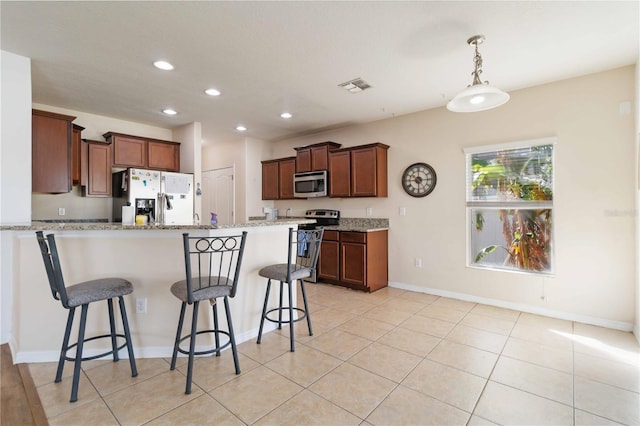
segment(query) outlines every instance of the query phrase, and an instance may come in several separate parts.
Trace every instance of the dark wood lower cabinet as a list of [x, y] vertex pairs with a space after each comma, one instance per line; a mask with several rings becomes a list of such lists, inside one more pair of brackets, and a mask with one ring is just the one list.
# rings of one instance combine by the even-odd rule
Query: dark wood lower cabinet
[[321, 245], [320, 256], [318, 262], [318, 278], [322, 280], [322, 279], [338, 281], [340, 277], [339, 273], [340, 257], [340, 252], [339, 231], [325, 231]]
[[322, 281], [364, 291], [372, 292], [388, 285], [388, 230], [371, 232], [349, 232], [325, 231], [321, 249], [318, 270], [318, 278]]

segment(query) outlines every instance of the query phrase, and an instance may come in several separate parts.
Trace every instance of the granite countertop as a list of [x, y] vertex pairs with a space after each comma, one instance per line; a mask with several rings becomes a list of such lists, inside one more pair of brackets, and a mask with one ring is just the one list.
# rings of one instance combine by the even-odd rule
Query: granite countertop
[[[59, 221], [55, 220], [41, 221], [33, 221], [29, 224], [19, 225], [0, 225], [0, 230], [11, 230], [16, 231], [27, 230], [72, 230], [77, 231], [88, 230], [192, 230], [223, 229], [267, 226], [308, 224], [315, 223], [315, 220], [301, 217], [287, 217], [274, 220], [267, 220], [262, 216], [250, 217], [248, 222], [236, 224], [220, 225], [201, 224], [197, 225], [147, 225], [143, 226], [131, 225], [122, 225], [122, 223], [108, 222], [104, 220], [71, 220]], [[389, 229], [389, 220], [380, 218], [341, 218], [339, 225], [325, 226], [325, 230], [360, 232], [375, 232]]]
[[381, 218], [340, 218], [340, 225], [330, 226], [325, 226], [325, 230], [334, 230], [344, 232], [375, 232], [389, 229], [389, 220]]
[[0, 230], [10, 230], [14, 231], [29, 230], [37, 231], [38, 230], [183, 230], [198, 229], [202, 230], [213, 229], [223, 229], [281, 225], [294, 224], [314, 223], [316, 221], [303, 218], [295, 218], [291, 217], [274, 220], [251, 220], [245, 223], [222, 225], [212, 225], [208, 224], [194, 225], [147, 225], [143, 226], [131, 225], [124, 225], [120, 223], [100, 221], [96, 222], [83, 220], [77, 221], [33, 221], [29, 224], [19, 225], [0, 225]]
[[[340, 225], [329, 225], [324, 227], [325, 230], [330, 230], [346, 232], [375, 232], [389, 229], [389, 219], [383, 218], [340, 218]], [[250, 220], [265, 220], [261, 215], [256, 217], [249, 217]], [[290, 217], [284, 219], [293, 219], [304, 220], [304, 218], [298, 218]], [[314, 219], [307, 222], [298, 222], [301, 223], [313, 223]]]

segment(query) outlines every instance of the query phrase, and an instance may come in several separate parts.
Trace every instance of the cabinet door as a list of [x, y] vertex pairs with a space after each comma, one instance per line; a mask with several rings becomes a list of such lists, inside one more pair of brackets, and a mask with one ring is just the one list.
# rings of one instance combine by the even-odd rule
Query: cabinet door
[[65, 193], [71, 191], [71, 142], [72, 128], [71, 121], [75, 118], [46, 112], [39, 112], [34, 109], [32, 117], [32, 191], [43, 193]]
[[298, 149], [296, 153], [296, 172], [298, 173], [303, 172], [307, 172], [311, 171], [311, 151], [310, 147], [305, 149]]
[[146, 168], [148, 163], [147, 158], [147, 142], [143, 139], [124, 137], [125, 136], [115, 135], [112, 140], [113, 150], [113, 166], [129, 167]]
[[179, 156], [180, 152], [180, 145], [178, 144], [152, 141], [147, 141], [148, 153], [148, 168], [153, 169], [162, 170], [166, 171], [179, 172], [180, 166], [180, 160]]
[[376, 196], [377, 192], [376, 181], [376, 153], [375, 148], [368, 148], [364, 149], [359, 149], [351, 151], [351, 167], [352, 177], [351, 196]]
[[366, 244], [347, 242], [340, 242], [341, 254], [341, 263], [340, 280], [345, 283], [362, 286], [366, 285]]
[[262, 200], [274, 200], [278, 199], [279, 189], [278, 181], [279, 177], [279, 165], [278, 161], [266, 161], [262, 163]]
[[293, 156], [292, 158], [284, 160], [279, 160], [279, 199], [294, 199], [294, 185], [293, 181], [296, 168], [296, 160]]
[[329, 187], [330, 197], [348, 197], [351, 195], [350, 188], [351, 175], [350, 170], [350, 151], [335, 151], [329, 153]]
[[[336, 281], [340, 279], [339, 273], [340, 251], [340, 245], [338, 240], [328, 240], [327, 238], [323, 238], [321, 245], [321, 249], [318, 261], [318, 278], [323, 279], [336, 280]], [[325, 230], [325, 236], [329, 233]]]
[[318, 147], [311, 147], [311, 170], [314, 171], [328, 170], [328, 146], [320, 146]]
[[88, 170], [87, 185], [85, 193], [86, 196], [107, 197], [111, 196], [111, 187], [112, 183], [111, 168], [112, 161], [111, 154], [111, 148], [109, 144], [97, 143], [87, 143]]
[[72, 185], [81, 185], [81, 179], [82, 147], [81, 133], [84, 128], [73, 123], [72, 128], [72, 158], [71, 173]]

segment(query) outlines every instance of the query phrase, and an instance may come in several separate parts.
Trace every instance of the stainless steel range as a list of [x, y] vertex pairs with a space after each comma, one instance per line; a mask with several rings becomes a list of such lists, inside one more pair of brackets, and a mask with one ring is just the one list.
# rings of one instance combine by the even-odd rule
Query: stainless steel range
[[299, 227], [306, 227], [302, 229], [315, 229], [322, 226], [338, 225], [340, 218], [340, 213], [338, 210], [320, 209], [314, 209], [305, 211], [305, 218], [310, 219], [315, 219], [317, 223], [313, 224], [304, 224]]
[[[339, 225], [340, 219], [340, 213], [338, 210], [322, 209], [314, 209], [305, 211], [305, 218], [317, 220], [315, 224], [303, 224], [299, 225], [299, 229], [317, 229], [321, 227]], [[304, 281], [317, 282], [317, 271], [314, 271], [313, 275]], [[301, 258], [305, 256], [297, 256]]]

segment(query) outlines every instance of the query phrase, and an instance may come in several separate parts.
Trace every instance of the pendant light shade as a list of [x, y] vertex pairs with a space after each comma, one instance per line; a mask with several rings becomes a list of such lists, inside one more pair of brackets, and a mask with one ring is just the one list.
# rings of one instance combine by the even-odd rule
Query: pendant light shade
[[454, 112], [475, 112], [482, 111], [494, 108], [504, 104], [510, 99], [509, 94], [493, 86], [489, 85], [488, 81], [481, 82], [480, 77], [482, 70], [482, 58], [478, 50], [478, 44], [481, 44], [486, 38], [481, 35], [477, 35], [467, 40], [468, 44], [475, 46], [475, 52], [474, 61], [475, 67], [472, 74], [474, 78], [472, 84], [455, 96], [447, 105], [447, 109]]

